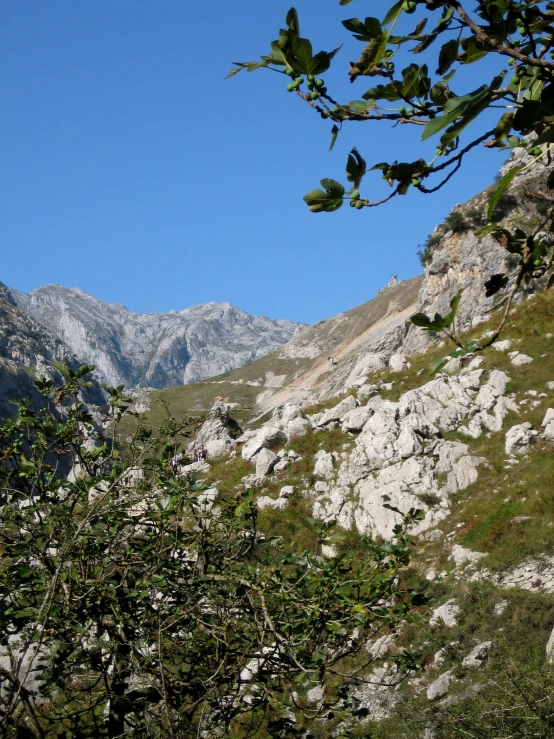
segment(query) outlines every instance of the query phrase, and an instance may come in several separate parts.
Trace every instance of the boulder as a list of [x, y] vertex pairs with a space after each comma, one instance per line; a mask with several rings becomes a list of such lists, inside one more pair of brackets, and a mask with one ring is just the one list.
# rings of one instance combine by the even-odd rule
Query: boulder
[[310, 428], [310, 422], [304, 417], [296, 417], [288, 422], [286, 429], [287, 438], [289, 442], [290, 441], [303, 435], [307, 433]]
[[389, 359], [389, 367], [392, 371], [396, 372], [400, 372], [404, 371], [408, 368], [408, 364], [405, 356], [401, 354], [393, 354]]
[[256, 474], [259, 478], [270, 474], [277, 463], [278, 459], [277, 455], [267, 448], [263, 448], [250, 460], [255, 462], [256, 470]]
[[287, 486], [283, 486], [280, 491], [279, 493], [279, 497], [282, 498], [287, 498], [291, 497], [294, 493], [295, 489], [293, 485], [289, 485]]
[[454, 560], [456, 567], [459, 567], [464, 564], [469, 563], [475, 563], [487, 555], [486, 554], [472, 551], [456, 544], [452, 549], [452, 555], [448, 558]]
[[315, 464], [313, 473], [315, 477], [328, 478], [334, 474], [334, 460], [332, 454], [324, 451], [325, 450], [320, 450], [314, 455]]
[[429, 624], [432, 626], [442, 624], [449, 628], [455, 627], [458, 623], [458, 618], [461, 612], [460, 606], [456, 603], [455, 599], [451, 599], [433, 611]]
[[546, 439], [554, 442], [554, 409], [549, 408], [546, 413], [541, 425], [543, 428], [543, 433]]
[[512, 345], [512, 341], [508, 339], [499, 341], [493, 343], [492, 347], [498, 351], [505, 353], [510, 349]]
[[444, 697], [449, 692], [450, 685], [454, 678], [451, 671], [444, 673], [429, 686], [426, 693], [428, 700], [433, 701]]
[[256, 500], [256, 504], [259, 511], [263, 510], [266, 508], [272, 508], [276, 510], [284, 510], [288, 504], [288, 500], [285, 498], [280, 498], [274, 499], [267, 496], [262, 496]]
[[366, 406], [363, 406], [349, 411], [343, 416], [342, 425], [342, 431], [360, 432], [373, 411]]
[[467, 667], [479, 667], [487, 660], [493, 645], [493, 641], [487, 641], [477, 645], [462, 661], [462, 666]]
[[537, 438], [537, 433], [529, 422], [516, 425], [509, 429], [505, 437], [505, 451], [507, 455], [517, 454], [522, 455], [529, 451], [530, 446], [536, 442]]
[[[262, 449], [278, 444], [287, 442], [287, 438], [284, 432], [279, 428], [272, 426], [266, 426], [256, 431], [254, 435], [248, 438], [242, 449], [241, 455], [244, 460], [248, 461]], [[244, 437], [239, 437], [239, 442]]]
[[529, 364], [533, 362], [533, 358], [527, 355], [516, 352], [514, 356], [511, 359], [511, 364], [517, 366], [521, 366]]
[[351, 395], [349, 395], [332, 408], [325, 411], [321, 417], [317, 422], [318, 427], [324, 426], [333, 421], [340, 421], [348, 412], [353, 410], [357, 407], [357, 403], [355, 397]]

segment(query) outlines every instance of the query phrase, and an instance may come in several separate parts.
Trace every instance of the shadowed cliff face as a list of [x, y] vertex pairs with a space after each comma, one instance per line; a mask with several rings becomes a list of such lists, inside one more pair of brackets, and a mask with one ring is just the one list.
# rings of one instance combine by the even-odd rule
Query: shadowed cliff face
[[55, 285], [48, 285], [25, 294], [13, 290], [9, 292], [13, 302], [48, 329], [81, 360], [95, 364], [98, 376], [110, 384], [124, 384], [131, 387], [146, 386], [161, 388], [194, 382], [219, 373], [231, 370], [266, 354], [290, 339], [299, 323], [252, 316], [227, 303], [210, 303], [164, 314], [144, 314], [134, 313], [119, 305], [105, 303], [77, 289], [70, 289]]

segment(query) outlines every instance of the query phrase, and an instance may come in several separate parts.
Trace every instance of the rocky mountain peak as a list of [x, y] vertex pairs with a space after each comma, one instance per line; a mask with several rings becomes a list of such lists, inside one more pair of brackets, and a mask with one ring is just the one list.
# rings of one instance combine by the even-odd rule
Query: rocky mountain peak
[[194, 382], [219, 373], [231, 370], [266, 354], [290, 339], [299, 323], [253, 316], [228, 303], [211, 302], [167, 313], [135, 313], [120, 305], [99, 300], [80, 289], [48, 284], [26, 294], [9, 289], [10, 299], [59, 339], [82, 361], [95, 364], [98, 376], [110, 384], [124, 384], [130, 387], [148, 387], [161, 388]]

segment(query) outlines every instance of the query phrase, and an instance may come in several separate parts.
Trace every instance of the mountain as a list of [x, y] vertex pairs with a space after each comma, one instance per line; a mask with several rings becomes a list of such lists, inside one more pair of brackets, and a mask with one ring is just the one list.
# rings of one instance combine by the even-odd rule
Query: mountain
[[161, 388], [195, 382], [209, 376], [234, 369], [266, 354], [290, 339], [300, 323], [252, 316], [227, 303], [209, 303], [167, 313], [150, 314], [134, 313], [119, 305], [105, 303], [76, 288], [71, 289], [56, 285], [46, 285], [26, 294], [13, 290], [9, 291], [12, 301], [66, 345], [80, 361], [95, 364], [97, 376], [111, 385], [124, 384], [129, 387], [145, 387]]
[[[150, 396], [151, 410], [147, 417], [154, 425], [165, 413], [166, 403], [177, 417], [189, 411], [208, 411], [217, 397], [228, 398], [230, 402], [237, 403], [241, 422], [266, 414], [279, 404], [289, 402], [308, 404], [329, 393], [328, 383], [337, 384], [342, 391], [341, 376], [366, 354], [387, 350], [400, 344], [407, 331], [406, 323], [410, 314], [415, 311], [422, 280], [420, 276], [409, 280], [389, 283], [375, 298], [355, 308], [315, 324], [298, 328], [290, 341], [263, 357], [234, 370], [205, 380], [201, 382], [154, 392]], [[333, 369], [330, 370], [329, 356], [333, 358]]]
[[[0, 416], [8, 415], [14, 412], [13, 401], [29, 397], [37, 407], [41, 404], [42, 397], [33, 385], [33, 380], [43, 375], [61, 385], [62, 377], [54, 366], [54, 362], [61, 362], [74, 370], [79, 363], [64, 343], [24, 311], [18, 307], [9, 289], [0, 282]], [[99, 405], [104, 402], [103, 394], [95, 380], [92, 388], [85, 391], [85, 400], [90, 404]]]

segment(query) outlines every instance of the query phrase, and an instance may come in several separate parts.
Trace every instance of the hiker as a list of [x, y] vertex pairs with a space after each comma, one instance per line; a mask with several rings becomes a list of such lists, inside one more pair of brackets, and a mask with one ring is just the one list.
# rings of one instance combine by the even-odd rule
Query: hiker
[[333, 370], [335, 365], [334, 361], [332, 357], [328, 357], [328, 362], [327, 371], [331, 371]]
[[178, 472], [179, 466], [181, 460], [181, 456], [177, 454], [176, 454], [171, 458], [170, 463], [172, 470], [175, 474]]
[[207, 460], [208, 456], [208, 452], [206, 448], [202, 444], [200, 451], [200, 457], [203, 461]]
[[196, 448], [194, 448], [192, 452], [192, 462], [194, 463], [198, 461], [199, 459], [199, 454]]

